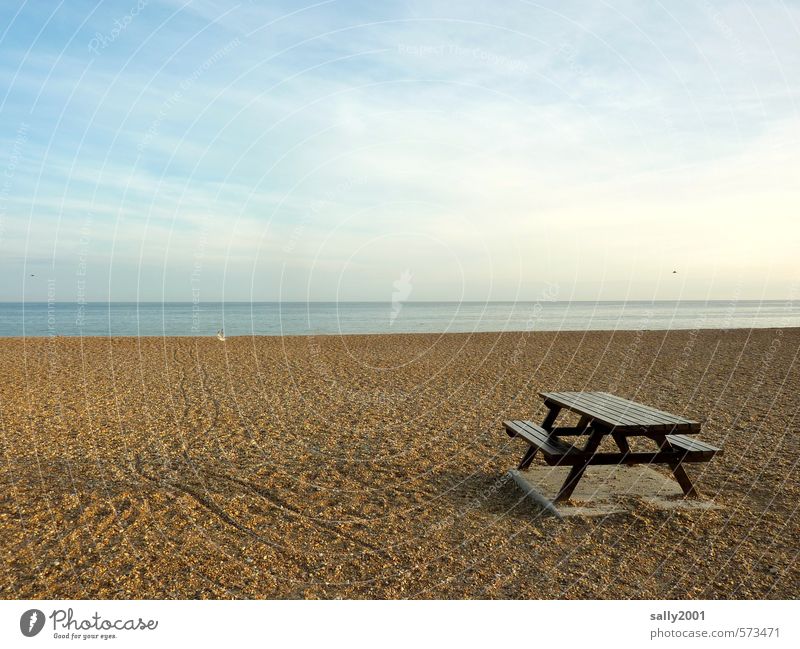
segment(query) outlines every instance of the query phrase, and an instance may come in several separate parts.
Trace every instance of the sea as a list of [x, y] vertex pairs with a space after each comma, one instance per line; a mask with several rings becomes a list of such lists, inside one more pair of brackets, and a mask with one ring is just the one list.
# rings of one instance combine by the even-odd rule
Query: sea
[[0, 337], [81, 336], [215, 336], [220, 329], [227, 336], [328, 335], [434, 332], [442, 333], [529, 331], [740, 329], [775, 327], [800, 327], [800, 301], [564, 301], [519, 302], [114, 302], [67, 303], [63, 302], [0, 303]]

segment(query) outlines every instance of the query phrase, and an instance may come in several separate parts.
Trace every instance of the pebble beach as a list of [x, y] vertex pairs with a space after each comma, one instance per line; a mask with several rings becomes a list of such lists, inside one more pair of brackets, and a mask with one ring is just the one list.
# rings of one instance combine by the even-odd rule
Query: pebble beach
[[[112, 598], [503, 598], [564, 599], [796, 598], [800, 595], [798, 458], [800, 454], [800, 329], [239, 337], [2, 338], [0, 342], [0, 595], [3, 599]], [[639, 502], [632, 512], [591, 519], [546, 517], [507, 476], [526, 448], [503, 433], [502, 419], [543, 419], [545, 410], [537, 393], [549, 390], [603, 390], [703, 422], [700, 438], [725, 450], [710, 463], [687, 468], [700, 492], [720, 507], [709, 511], [663, 511]]]

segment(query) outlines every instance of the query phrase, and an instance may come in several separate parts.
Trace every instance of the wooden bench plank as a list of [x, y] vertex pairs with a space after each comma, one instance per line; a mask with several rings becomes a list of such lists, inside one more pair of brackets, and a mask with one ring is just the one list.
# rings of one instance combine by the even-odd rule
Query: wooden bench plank
[[709, 461], [715, 454], [722, 453], [722, 449], [713, 446], [704, 442], [681, 435], [666, 435], [666, 438], [673, 447], [680, 448], [694, 454], [700, 453], [708, 457]]
[[531, 443], [535, 444], [545, 453], [555, 455], [564, 454], [570, 451], [573, 447], [556, 438], [550, 436], [548, 432], [540, 426], [530, 421], [518, 420], [503, 422], [507, 432], [512, 435], [519, 435]]

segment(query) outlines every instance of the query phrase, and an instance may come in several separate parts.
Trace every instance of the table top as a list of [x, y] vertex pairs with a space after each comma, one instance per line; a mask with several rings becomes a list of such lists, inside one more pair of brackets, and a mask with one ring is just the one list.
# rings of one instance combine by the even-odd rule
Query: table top
[[590, 417], [596, 422], [614, 429], [612, 432], [633, 433], [683, 433], [692, 434], [700, 432], [700, 423], [604, 392], [544, 392], [539, 395], [549, 404], [554, 404], [576, 413]]

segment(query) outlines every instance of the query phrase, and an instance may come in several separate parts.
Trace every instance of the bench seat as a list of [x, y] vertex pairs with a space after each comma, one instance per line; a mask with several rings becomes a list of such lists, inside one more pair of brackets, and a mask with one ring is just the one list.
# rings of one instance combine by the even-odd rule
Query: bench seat
[[711, 445], [693, 438], [682, 435], [665, 435], [666, 438], [672, 447], [684, 451], [694, 459], [688, 461], [706, 461], [711, 460], [717, 454], [722, 452], [722, 449]]
[[582, 454], [580, 449], [566, 443], [555, 437], [551, 437], [547, 430], [530, 421], [517, 420], [502, 422], [510, 437], [520, 436], [533, 446], [541, 450], [546, 462], [551, 465], [558, 464], [571, 464], [571, 460], [576, 459]]
[[671, 464], [678, 461], [693, 463], [706, 462], [713, 458], [721, 449], [683, 435], [665, 435], [673, 449], [663, 449], [656, 452], [629, 452], [625, 454], [618, 452], [596, 452], [588, 455], [581, 448], [566, 443], [557, 437], [553, 437], [541, 426], [530, 421], [521, 420], [503, 421], [507, 434], [512, 437], [520, 436], [534, 448], [540, 450], [547, 464], [573, 466], [587, 461], [592, 465], [636, 464], [641, 463]]

